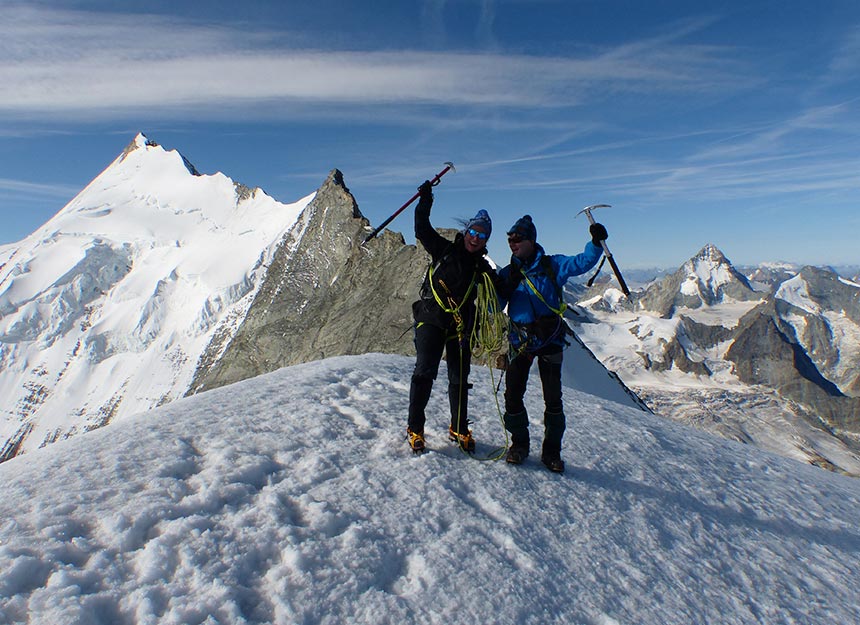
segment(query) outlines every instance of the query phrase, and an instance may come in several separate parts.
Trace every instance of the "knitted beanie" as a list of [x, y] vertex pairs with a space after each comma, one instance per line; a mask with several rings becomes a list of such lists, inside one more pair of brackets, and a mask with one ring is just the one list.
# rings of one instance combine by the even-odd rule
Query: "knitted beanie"
[[489, 236], [492, 230], [492, 222], [490, 217], [486, 210], [482, 209], [477, 212], [475, 216], [468, 221], [465, 225], [464, 231], [474, 227], [479, 227]]
[[507, 233], [508, 235], [517, 234], [521, 236], [524, 240], [535, 241], [537, 235], [535, 226], [530, 215], [525, 215], [516, 221], [516, 222]]

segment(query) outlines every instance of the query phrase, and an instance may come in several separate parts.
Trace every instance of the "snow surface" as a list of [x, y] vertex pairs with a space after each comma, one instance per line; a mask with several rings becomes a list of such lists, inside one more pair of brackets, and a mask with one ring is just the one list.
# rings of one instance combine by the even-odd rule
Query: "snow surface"
[[5, 264], [15, 251], [17, 247], [13, 244], [6, 244], [4, 245], [0, 245], [0, 267]]
[[[470, 458], [446, 442], [447, 400], [442, 383], [436, 385], [428, 412], [428, 454], [412, 456], [403, 437], [412, 358], [366, 354], [300, 365], [195, 396], [0, 464], [0, 622], [81, 624], [164, 623], [353, 623], [661, 625], [781, 623], [824, 624], [860, 623], [860, 481], [812, 468], [574, 391], [564, 394], [569, 427], [563, 453], [569, 468], [564, 475], [550, 474], [533, 455], [520, 467]], [[488, 370], [474, 368], [473, 404], [479, 457], [504, 442]], [[526, 398], [537, 443], [542, 404], [535, 376]]]
[[726, 301], [710, 306], [704, 306], [694, 309], [683, 307], [678, 307], [673, 315], [678, 316], [682, 315], [704, 325], [715, 326], [722, 326], [729, 329], [736, 328], [743, 316], [762, 303], [763, 300], [735, 301], [726, 297]]
[[820, 313], [820, 308], [811, 298], [808, 291], [808, 286], [802, 275], [798, 275], [781, 283], [775, 294], [775, 298], [783, 300], [799, 309], [814, 315]]

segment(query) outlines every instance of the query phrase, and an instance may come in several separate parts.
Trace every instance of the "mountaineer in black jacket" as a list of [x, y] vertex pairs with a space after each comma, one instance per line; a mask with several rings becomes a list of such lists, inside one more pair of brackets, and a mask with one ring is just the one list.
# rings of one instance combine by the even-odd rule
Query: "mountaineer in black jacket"
[[488, 273], [496, 284], [499, 278], [484, 256], [492, 227], [491, 219], [485, 210], [481, 210], [465, 224], [463, 231], [457, 234], [453, 242], [440, 235], [430, 223], [430, 211], [433, 203], [432, 184], [426, 180], [419, 188], [419, 201], [415, 211], [415, 236], [431, 256], [431, 263], [420, 292], [420, 299], [413, 304], [415, 342], [417, 357], [410, 390], [407, 434], [410, 446], [417, 453], [424, 450], [425, 411], [444, 350], [447, 356], [448, 388], [451, 416], [449, 438], [466, 451], [474, 452], [475, 442], [468, 427], [468, 379], [471, 362], [469, 339], [476, 321], [475, 302], [480, 273]]

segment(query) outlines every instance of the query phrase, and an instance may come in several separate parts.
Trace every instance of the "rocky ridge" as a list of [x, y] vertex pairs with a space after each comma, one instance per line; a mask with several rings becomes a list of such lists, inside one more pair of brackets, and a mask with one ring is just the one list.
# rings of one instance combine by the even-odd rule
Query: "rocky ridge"
[[411, 331], [411, 308], [430, 258], [421, 248], [405, 244], [402, 235], [386, 230], [366, 244], [361, 244], [372, 228], [346, 186], [341, 171], [333, 170], [294, 226], [282, 240], [269, 268], [266, 277], [238, 331], [231, 337], [227, 346], [212, 344], [201, 361], [188, 393], [195, 393], [274, 370], [284, 366], [335, 356], [375, 352], [413, 354]]

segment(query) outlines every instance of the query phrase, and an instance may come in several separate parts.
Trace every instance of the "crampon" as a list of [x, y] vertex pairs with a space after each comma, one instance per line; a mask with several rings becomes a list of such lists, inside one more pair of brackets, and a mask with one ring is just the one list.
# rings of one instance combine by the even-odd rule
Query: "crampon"
[[469, 453], [474, 453], [475, 449], [475, 442], [470, 429], [465, 433], [459, 433], [454, 431], [453, 428], [449, 427], [449, 439], [453, 442], [457, 443], [461, 449]]
[[415, 454], [422, 454], [425, 450], [425, 441], [423, 433], [414, 432], [407, 428], [407, 439], [410, 447]]

